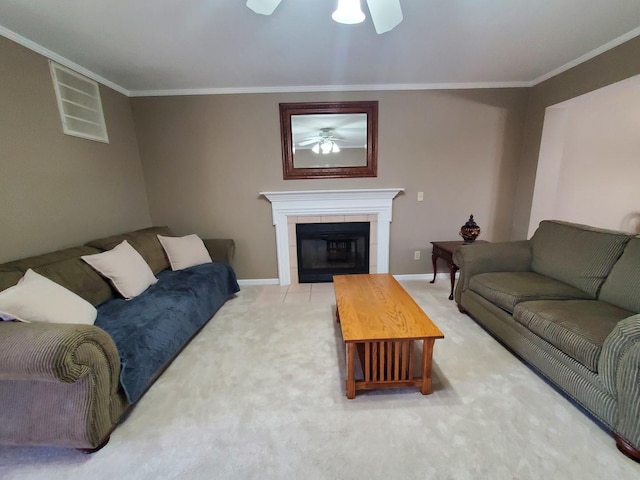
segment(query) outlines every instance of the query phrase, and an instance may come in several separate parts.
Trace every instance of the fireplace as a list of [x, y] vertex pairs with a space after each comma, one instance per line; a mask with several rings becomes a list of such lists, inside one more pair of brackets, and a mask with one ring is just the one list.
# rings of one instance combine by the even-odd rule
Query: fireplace
[[342, 222], [340, 223], [300, 223], [296, 225], [297, 260], [299, 283], [331, 282], [335, 274], [348, 274], [369, 273], [370, 222]]
[[273, 223], [275, 227], [278, 270], [278, 281], [280, 285], [288, 285], [298, 280], [297, 251], [295, 225], [299, 223], [323, 223], [353, 221], [370, 221], [370, 273], [389, 273], [389, 259], [390, 226], [392, 218], [392, 200], [404, 188], [386, 188], [382, 189], [323, 190], [268, 192], [259, 192], [271, 202]]

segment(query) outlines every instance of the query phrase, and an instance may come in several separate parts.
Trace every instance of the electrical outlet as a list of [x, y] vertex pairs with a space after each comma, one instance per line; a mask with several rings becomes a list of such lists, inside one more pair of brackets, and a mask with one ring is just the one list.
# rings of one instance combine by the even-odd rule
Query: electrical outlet
[[423, 197], [424, 193], [422, 192], [418, 192], [417, 195], [417, 200], [418, 202], [422, 202], [423, 201]]
[[419, 250], [414, 252], [414, 260], [419, 260], [420, 258], [420, 254], [421, 252]]

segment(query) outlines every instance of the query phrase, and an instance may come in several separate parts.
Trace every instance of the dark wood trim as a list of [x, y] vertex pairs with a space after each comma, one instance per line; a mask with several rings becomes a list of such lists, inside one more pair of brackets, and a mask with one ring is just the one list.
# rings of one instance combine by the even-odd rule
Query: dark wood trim
[[[280, 113], [281, 141], [283, 164], [283, 176], [284, 180], [295, 179], [334, 178], [377, 177], [377, 153], [378, 101], [349, 101], [347, 102], [315, 102], [279, 103]], [[336, 114], [339, 113], [367, 113], [367, 165], [363, 167], [295, 168], [292, 144], [291, 115], [326, 114]]]
[[616, 445], [619, 451], [623, 453], [624, 455], [637, 462], [640, 463], [640, 451], [636, 449], [628, 442], [622, 438], [618, 435], [614, 433], [613, 437], [616, 442]]
[[104, 438], [98, 446], [94, 448], [78, 448], [77, 450], [82, 453], [87, 454], [92, 454], [100, 450], [105, 446], [106, 446], [110, 439], [110, 435], [114, 428], [115, 428], [115, 424], [114, 427], [110, 430], [108, 435]]

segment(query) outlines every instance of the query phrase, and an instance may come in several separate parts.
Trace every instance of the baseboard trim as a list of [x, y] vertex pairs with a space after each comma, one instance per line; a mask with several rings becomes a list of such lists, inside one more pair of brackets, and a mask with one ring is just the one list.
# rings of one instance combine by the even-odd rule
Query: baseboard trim
[[[433, 280], [433, 273], [428, 273], [426, 274], [394, 274], [393, 277], [400, 281], [419, 280], [426, 280], [430, 281]], [[450, 279], [450, 275], [447, 271], [443, 273], [436, 273], [436, 279]], [[456, 278], [458, 277], [459, 273], [456, 271]]]
[[238, 284], [241, 286], [264, 285], [280, 285], [279, 279], [275, 278], [269, 278], [267, 279], [246, 279], [238, 280]]
[[[280, 283], [279, 278], [268, 278], [266, 279], [244, 279], [238, 280], [238, 284], [241, 286], [272, 285], [279, 285]], [[428, 273], [426, 274], [395, 274], [393, 275], [397, 280], [402, 281], [418, 280], [422, 281], [426, 280], [431, 281], [433, 278], [433, 273]], [[436, 279], [450, 279], [449, 273], [444, 273], [439, 273], [436, 275]], [[456, 279], [458, 275], [456, 272]]]

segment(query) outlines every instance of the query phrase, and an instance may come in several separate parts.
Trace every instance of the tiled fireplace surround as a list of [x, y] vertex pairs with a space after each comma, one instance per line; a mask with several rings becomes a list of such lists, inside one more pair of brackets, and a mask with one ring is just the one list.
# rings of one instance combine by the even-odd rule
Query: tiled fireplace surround
[[369, 267], [369, 273], [377, 273], [377, 228], [378, 214], [374, 215], [353, 215], [331, 216], [287, 216], [287, 223], [289, 259], [290, 283], [294, 284], [298, 283], [297, 251], [296, 224], [313, 223], [335, 223], [358, 222], [370, 222]]
[[297, 257], [297, 249], [295, 225], [299, 223], [331, 223], [354, 222], [370, 222], [370, 273], [388, 273], [389, 265], [389, 234], [392, 215], [392, 200], [403, 188], [383, 189], [333, 190], [312, 191], [261, 192], [272, 204], [273, 221], [276, 231], [276, 243], [278, 262], [279, 285], [298, 284]]

